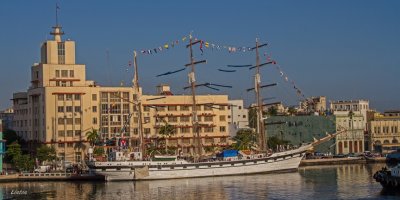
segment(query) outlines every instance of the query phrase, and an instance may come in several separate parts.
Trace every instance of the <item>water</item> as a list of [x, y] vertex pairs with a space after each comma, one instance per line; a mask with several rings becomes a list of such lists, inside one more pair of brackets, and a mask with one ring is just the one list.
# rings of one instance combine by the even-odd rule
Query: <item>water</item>
[[[370, 165], [358, 164], [351, 165], [317, 166], [300, 168], [298, 172], [278, 174], [263, 174], [244, 176], [235, 176], [208, 178], [186, 179], [155, 181], [133, 182], [30, 182], [0, 183], [0, 199], [117, 199], [182, 199], [187, 200], [196, 199], [204, 199], [208, 200], [215, 199], [400, 199], [400, 193], [383, 190], [380, 184], [376, 182], [372, 177], [373, 174], [384, 166], [384, 164], [374, 164]], [[23, 194], [14, 194], [19, 192]]]

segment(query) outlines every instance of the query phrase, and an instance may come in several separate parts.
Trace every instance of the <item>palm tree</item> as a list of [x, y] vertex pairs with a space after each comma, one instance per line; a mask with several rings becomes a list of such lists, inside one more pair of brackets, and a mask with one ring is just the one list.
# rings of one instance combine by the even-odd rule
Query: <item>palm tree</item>
[[167, 137], [172, 135], [175, 134], [175, 128], [174, 126], [169, 124], [164, 119], [164, 126], [161, 127], [159, 131], [159, 134], [163, 136], [164, 138], [165, 136], [165, 149], [166, 153], [168, 152], [167, 145]]
[[232, 138], [236, 143], [234, 143], [233, 148], [237, 150], [249, 150], [254, 143], [255, 138], [255, 134], [252, 130], [248, 129], [242, 129], [237, 132], [237, 135]]
[[87, 132], [86, 135], [86, 137], [89, 142], [91, 146], [95, 146], [95, 144], [99, 139], [99, 135], [96, 129], [92, 128], [92, 130]]

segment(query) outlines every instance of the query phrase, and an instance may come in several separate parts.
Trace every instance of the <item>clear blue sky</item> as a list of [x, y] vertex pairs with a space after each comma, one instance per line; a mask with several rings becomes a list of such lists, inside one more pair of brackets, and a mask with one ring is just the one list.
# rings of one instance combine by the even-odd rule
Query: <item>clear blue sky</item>
[[[269, 44], [268, 48], [262, 49], [262, 53], [267, 52], [278, 62], [286, 75], [308, 96], [324, 95], [333, 100], [369, 99], [372, 107], [380, 111], [400, 108], [400, 1], [370, 1], [364, 0], [342, 1], [309, 1], [154, 1], [150, 3], [127, 1], [59, 1], [60, 9], [59, 20], [65, 32], [64, 39], [69, 38], [76, 41], [77, 55], [77, 62], [87, 66], [87, 78], [95, 80], [102, 85], [117, 85], [123, 80], [129, 83], [132, 76], [132, 69], [126, 67], [134, 49], [139, 50], [158, 47], [165, 43], [180, 39], [191, 31], [195, 37], [218, 44], [241, 46], [253, 46], [256, 37]], [[26, 90], [30, 82], [30, 66], [39, 60], [40, 44], [50, 36], [51, 27], [55, 24], [55, 0], [29, 1], [0, 1], [0, 110], [10, 106], [13, 92]], [[234, 86], [234, 89], [223, 89], [218, 92], [207, 89], [199, 89], [199, 93], [229, 94], [231, 99], [242, 98], [249, 104], [253, 98], [253, 93], [247, 93], [245, 89], [252, 87], [252, 71], [242, 69], [235, 73], [223, 73], [216, 70], [230, 64], [255, 64], [255, 53], [229, 53], [225, 51], [213, 51], [205, 48], [203, 56], [196, 47], [196, 59], [207, 59], [208, 63], [197, 67], [197, 82], [211, 82]], [[145, 93], [154, 93], [156, 84], [169, 83], [174, 93], [189, 93], [181, 89], [188, 84], [186, 72], [160, 78], [154, 78], [157, 74], [182, 68], [189, 60], [189, 53], [181, 45], [157, 55], [139, 57], [141, 83]], [[278, 87], [263, 91], [265, 97], [274, 97], [278, 100], [290, 105], [295, 104], [298, 98], [291, 84], [284, 81], [275, 67], [271, 66], [262, 69], [263, 83], [278, 82]], [[109, 54], [109, 64], [107, 64], [107, 50]]]

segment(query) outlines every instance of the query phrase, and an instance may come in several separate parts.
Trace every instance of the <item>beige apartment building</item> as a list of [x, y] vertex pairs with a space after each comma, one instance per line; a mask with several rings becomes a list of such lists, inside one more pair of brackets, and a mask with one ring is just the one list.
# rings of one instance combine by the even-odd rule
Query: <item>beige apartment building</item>
[[395, 112], [386, 112], [383, 114], [378, 113], [374, 113], [372, 120], [368, 124], [370, 132], [370, 137], [371, 143], [370, 149], [375, 152], [379, 152], [385, 154], [397, 149], [400, 149], [400, 142], [399, 144], [400, 136], [400, 131], [399, 133], [400, 125], [400, 111]]
[[337, 131], [345, 129], [347, 131], [336, 136], [336, 154], [362, 153], [365, 149], [364, 144], [365, 143], [364, 139], [364, 135], [365, 123], [363, 115], [360, 111], [335, 111], [334, 114], [336, 117], [336, 127]]
[[[99, 131], [101, 139], [105, 141], [112, 138], [125, 137], [130, 145], [137, 145], [139, 136], [138, 123], [138, 114], [135, 108], [134, 101], [135, 90], [131, 87], [101, 87], [91, 80], [86, 80], [86, 70], [84, 64], [77, 64], [75, 60], [75, 42], [70, 40], [63, 41], [61, 37], [63, 33], [60, 26], [55, 26], [51, 34], [54, 36], [53, 40], [46, 40], [41, 47], [41, 58], [40, 63], [35, 63], [31, 68], [31, 84], [27, 92], [18, 92], [13, 94], [14, 128], [18, 135], [28, 142], [29, 150], [33, 152], [40, 143], [54, 146], [59, 159], [75, 162], [81, 162], [89, 146], [86, 139], [86, 133], [94, 128]], [[179, 146], [180, 152], [189, 154], [193, 152], [191, 122], [191, 96], [178, 95], [174, 96], [169, 93], [164, 93], [158, 96], [143, 95], [141, 99], [143, 107], [143, 113], [142, 117], [144, 134], [149, 139], [157, 137], [159, 125], [164, 119], [176, 127], [176, 135], [170, 138], [167, 144]], [[196, 97], [199, 105], [199, 116], [203, 146], [211, 145], [226, 145], [228, 136], [227, 125], [227, 112], [228, 99], [227, 95], [200, 95]], [[218, 110], [208, 108], [208, 103], [218, 107]], [[145, 100], [161, 96], [166, 97], [158, 100]], [[149, 109], [154, 106], [160, 106], [159, 110]], [[121, 131], [125, 125], [127, 131]]]

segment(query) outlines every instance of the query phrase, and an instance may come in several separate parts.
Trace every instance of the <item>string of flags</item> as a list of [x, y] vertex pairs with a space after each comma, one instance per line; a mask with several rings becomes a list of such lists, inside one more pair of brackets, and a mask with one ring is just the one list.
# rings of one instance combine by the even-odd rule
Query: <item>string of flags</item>
[[298, 96], [303, 98], [306, 99], [305, 95], [304, 94], [296, 84], [293, 80], [289, 79], [289, 78], [278, 63], [271, 58], [271, 56], [266, 53], [264, 53], [264, 55], [266, 58], [267, 62], [269, 62], [273, 61], [275, 63], [273, 63], [275, 67], [278, 71], [280, 75], [284, 80], [285, 82], [290, 83]]
[[[212, 51], [216, 50], [217, 51], [222, 50], [226, 50], [230, 53], [240, 52], [244, 52], [253, 51], [253, 47], [239, 46], [225, 45], [211, 42], [204, 40], [196, 38], [194, 38], [194, 41], [198, 41], [200, 40], [199, 50], [203, 53], [204, 53], [204, 49], [211, 49]], [[145, 49], [138, 51], [144, 55], [151, 55], [160, 53], [174, 48], [185, 42], [185, 41], [190, 39], [192, 37], [189, 35], [185, 36], [184, 36], [180, 39], [172, 40], [171, 42], [167, 42], [163, 44], [153, 48]]]

